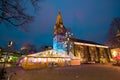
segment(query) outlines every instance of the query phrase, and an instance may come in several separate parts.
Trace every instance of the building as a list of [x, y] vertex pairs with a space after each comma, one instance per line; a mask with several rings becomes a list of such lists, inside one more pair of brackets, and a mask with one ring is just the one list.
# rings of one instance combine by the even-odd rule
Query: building
[[109, 47], [107, 46], [102, 45], [95, 42], [85, 40], [75, 39], [74, 38], [70, 40], [73, 41], [73, 46], [71, 50], [71, 51], [76, 57], [80, 58], [81, 62], [84, 63], [90, 62], [97, 63], [107, 63], [111, 61], [112, 57], [112, 55], [111, 55]]
[[80, 65], [80, 63], [106, 63], [110, 62], [110, 61], [112, 57], [110, 54], [109, 48], [110, 47], [106, 46], [90, 41], [82, 40], [74, 38], [75, 37], [70, 36], [70, 32], [68, 32], [68, 31], [65, 27], [62, 20], [62, 17], [59, 11], [58, 14], [56, 22], [54, 27], [53, 36], [53, 49], [47, 50], [46, 51], [38, 52], [34, 54], [27, 55], [25, 58], [20, 61], [21, 65], [24, 69], [30, 69], [41, 68], [57, 66], [75, 65]]
[[[75, 57], [79, 58], [82, 63], [86, 63], [90, 62], [97, 63], [106, 63], [111, 62], [109, 61], [113, 58], [112, 57], [110, 53], [109, 47], [107, 46], [102, 45], [92, 41], [90, 41], [78, 39], [71, 37], [66, 36], [66, 33], [68, 33], [67, 30], [64, 25], [62, 20], [62, 16], [61, 15], [59, 11], [58, 14], [55, 26], [54, 25], [53, 40], [53, 49], [60, 51], [67, 51], [69, 55], [71, 52]], [[72, 43], [72, 47], [70, 49], [70, 43]], [[66, 42], [67, 44], [67, 45], [65, 44]]]

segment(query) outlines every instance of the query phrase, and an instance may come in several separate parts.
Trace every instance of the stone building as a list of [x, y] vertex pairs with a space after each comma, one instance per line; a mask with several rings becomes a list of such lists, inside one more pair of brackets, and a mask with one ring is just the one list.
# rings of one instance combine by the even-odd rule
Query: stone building
[[112, 57], [110, 53], [110, 50], [108, 46], [106, 46], [99, 44], [95, 42], [84, 40], [83, 40], [72, 38], [71, 41], [73, 42], [73, 46], [71, 50], [71, 51], [74, 55], [75, 56], [79, 58], [80, 58], [81, 62], [84, 63], [92, 62], [93, 63], [106, 63], [110, 62], [110, 61]]
[[[106, 63], [110, 62], [110, 61], [112, 57], [110, 53], [109, 47], [107, 46], [102, 45], [95, 42], [85, 40], [77, 39], [72, 37], [68, 37], [66, 36], [67, 30], [64, 25], [62, 19], [62, 17], [59, 11], [58, 14], [55, 26], [54, 25], [53, 40], [53, 49], [60, 51], [68, 51], [66, 52], [71, 53], [76, 57], [80, 59], [81, 63], [90, 63], [88, 62], [92, 63], [90, 62], [95, 63]], [[64, 43], [68, 42], [68, 41], [72, 43], [72, 47], [71, 48], [67, 47], [70, 46], [69, 43], [67, 45]]]

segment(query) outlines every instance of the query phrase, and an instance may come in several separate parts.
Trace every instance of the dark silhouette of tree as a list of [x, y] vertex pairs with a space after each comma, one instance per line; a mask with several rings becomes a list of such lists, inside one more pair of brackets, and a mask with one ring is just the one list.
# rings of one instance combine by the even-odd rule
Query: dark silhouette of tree
[[120, 41], [118, 39], [120, 38], [119, 33], [120, 35], [120, 18], [116, 17], [118, 18], [114, 18], [111, 24], [110, 31], [109, 29], [108, 37], [106, 41], [106, 45], [107, 45], [112, 48], [115, 47], [120, 47]]
[[72, 28], [67, 28], [67, 32], [71, 35], [70, 38], [79, 38], [77, 36], [73, 34]]
[[39, 49], [39, 51], [42, 51], [49, 50], [53, 49], [52, 46], [50, 46], [42, 45]]
[[[39, 1], [40, 1], [42, 0], [0, 0], [0, 23], [8, 22], [9, 23], [13, 25], [14, 26], [23, 26], [33, 20], [33, 16], [29, 14], [25, 11], [27, 8], [31, 8], [28, 6], [31, 5], [35, 10], [38, 6], [39, 5]], [[28, 3], [30, 4], [27, 4]], [[26, 6], [28, 7], [25, 7]]]
[[1, 46], [0, 48], [0, 60], [1, 60], [3, 52], [3, 48]]
[[37, 50], [36, 51], [36, 46], [33, 44], [29, 43], [25, 43], [25, 45], [24, 43], [21, 49], [21, 53], [24, 54], [31, 54], [36, 52]]

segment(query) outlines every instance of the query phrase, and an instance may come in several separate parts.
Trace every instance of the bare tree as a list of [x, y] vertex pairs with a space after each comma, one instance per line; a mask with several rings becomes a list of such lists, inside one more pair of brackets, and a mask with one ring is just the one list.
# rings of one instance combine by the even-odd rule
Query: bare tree
[[53, 49], [52, 46], [42, 45], [41, 47], [40, 45], [39, 51], [44, 51]]
[[28, 43], [23, 44], [22, 48], [21, 49], [21, 53], [24, 54], [30, 54], [36, 52], [36, 46], [35, 45], [28, 42]]
[[[25, 7], [26, 5], [29, 6], [30, 5], [34, 8], [38, 7], [39, 6], [36, 6], [40, 4], [38, 2], [42, 0], [0, 0], [0, 23], [8, 22], [8, 23], [12, 24], [12, 25], [17, 27], [18, 26], [22, 26], [28, 23], [33, 20], [33, 16], [29, 14], [25, 11], [27, 8], [29, 8], [29, 7]], [[29, 2], [29, 5], [25, 4]]]
[[3, 53], [3, 49], [4, 48], [0, 47], [0, 61]]
[[120, 46], [120, 42], [119, 42], [118, 38], [120, 38], [120, 36], [117, 35], [120, 34], [119, 32], [120, 30], [120, 18], [116, 17], [118, 18], [114, 18], [111, 24], [110, 31], [109, 29], [108, 37], [106, 41], [106, 44], [111, 47], [119, 47]]

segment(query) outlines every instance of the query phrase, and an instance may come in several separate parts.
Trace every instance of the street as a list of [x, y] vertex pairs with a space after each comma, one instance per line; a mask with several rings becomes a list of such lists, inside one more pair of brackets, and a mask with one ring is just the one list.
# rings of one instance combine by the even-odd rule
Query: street
[[111, 64], [109, 65], [103, 64], [105, 65], [101, 64], [82, 64], [79, 66], [68, 66], [64, 67], [48, 68], [44, 69], [30, 70], [23, 70], [23, 69], [19, 67], [20, 68], [15, 67], [11, 67], [7, 68], [7, 73], [8, 71], [9, 75], [14, 73], [15, 71], [16, 75], [15, 74], [12, 76], [12, 80], [120, 80], [120, 67], [116, 66], [112, 66]]

